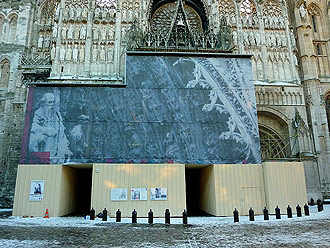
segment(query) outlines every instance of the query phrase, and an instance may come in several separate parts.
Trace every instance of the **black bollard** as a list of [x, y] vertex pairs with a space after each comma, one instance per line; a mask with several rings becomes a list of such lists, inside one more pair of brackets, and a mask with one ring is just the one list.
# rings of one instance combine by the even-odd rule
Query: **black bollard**
[[95, 220], [95, 211], [93, 207], [92, 208], [90, 211], [90, 220]]
[[182, 214], [183, 218], [183, 224], [188, 224], [188, 216], [186, 210], [185, 208]]
[[309, 205], [308, 207], [307, 203], [305, 203], [304, 208], [304, 210], [305, 216], [309, 216], [310, 215], [309, 210]]
[[170, 213], [169, 209], [166, 209], [165, 212], [165, 224], [170, 224]]
[[239, 213], [235, 207], [235, 210], [233, 211], [234, 217], [234, 223], [237, 222], [239, 222]]
[[103, 214], [102, 219], [103, 221], [107, 221], [107, 213], [108, 211], [106, 209], [105, 207], [102, 213]]
[[137, 213], [135, 209], [134, 209], [132, 213], [132, 223], [137, 223]]
[[290, 205], [288, 205], [287, 210], [287, 216], [288, 218], [292, 218], [292, 207], [291, 209]]
[[269, 220], [269, 212], [267, 208], [265, 207], [263, 211], [264, 216], [264, 220]]
[[322, 202], [319, 198], [317, 201], [317, 204], [318, 212], [321, 212], [323, 210], [322, 206]]
[[254, 209], [253, 211], [252, 207], [250, 207], [249, 214], [249, 219], [250, 221], [254, 221], [255, 220], [254, 217]]
[[301, 207], [300, 207], [298, 203], [296, 209], [297, 213], [297, 217], [302, 217]]
[[310, 205], [313, 206], [314, 206], [315, 202], [313, 198], [311, 198], [310, 201]]
[[121, 222], [121, 211], [118, 209], [116, 213], [116, 222]]
[[153, 224], [153, 213], [151, 209], [150, 210], [148, 214], [148, 222], [149, 224]]
[[275, 208], [276, 219], [281, 219], [280, 210], [278, 206]]

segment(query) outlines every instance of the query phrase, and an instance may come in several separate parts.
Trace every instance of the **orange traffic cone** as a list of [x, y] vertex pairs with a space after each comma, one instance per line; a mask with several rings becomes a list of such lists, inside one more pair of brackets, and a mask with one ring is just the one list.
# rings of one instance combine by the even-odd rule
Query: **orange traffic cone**
[[47, 210], [46, 208], [46, 212], [44, 218], [49, 218], [48, 208]]

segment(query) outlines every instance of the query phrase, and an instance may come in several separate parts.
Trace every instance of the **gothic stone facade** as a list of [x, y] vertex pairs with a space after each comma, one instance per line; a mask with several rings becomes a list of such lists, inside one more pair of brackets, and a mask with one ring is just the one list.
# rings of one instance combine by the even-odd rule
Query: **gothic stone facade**
[[[187, 21], [191, 32], [217, 34], [224, 18], [231, 30], [233, 53], [251, 54], [257, 105], [262, 158], [268, 160], [304, 161], [308, 194], [316, 198], [330, 196], [330, 165], [329, 115], [330, 110], [329, 23], [330, 3], [326, 0], [221, 0], [217, 1], [201, 0], [188, 0], [183, 3]], [[128, 33], [134, 23], [142, 33], [152, 29], [161, 34], [171, 29], [176, 13], [177, 2], [170, 0], [40, 0], [30, 0], [10, 1], [0, 2], [0, 207], [10, 207], [13, 203], [17, 164], [19, 160], [28, 88], [43, 84], [52, 85], [62, 84], [79, 85], [122, 85], [125, 71], [125, 52], [130, 39]], [[152, 37], [146, 44], [157, 49], [157, 37]]]

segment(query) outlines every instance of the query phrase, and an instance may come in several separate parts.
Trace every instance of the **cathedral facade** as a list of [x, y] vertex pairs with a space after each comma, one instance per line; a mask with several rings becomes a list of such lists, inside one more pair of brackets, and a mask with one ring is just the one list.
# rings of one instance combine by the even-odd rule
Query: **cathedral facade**
[[[329, 137], [330, 115], [330, 74], [329, 55], [330, 3], [325, 0], [287, 0], [221, 0], [217, 1], [199, 0], [176, 1], [164, 0], [145, 1], [133, 0], [23, 0], [19, 1], [1, 1], [0, 6], [0, 192], [0, 207], [10, 207], [13, 203], [17, 166], [20, 162], [24, 123], [29, 91], [34, 88], [47, 86], [56, 87], [125, 87], [126, 65], [127, 51], [137, 50], [159, 52], [228, 52], [234, 54], [247, 54], [251, 56], [258, 122], [261, 158], [264, 161], [299, 161], [304, 163], [308, 196], [315, 199], [330, 197], [330, 141]], [[44, 103], [53, 101], [53, 96], [44, 94]], [[174, 22], [176, 29], [187, 27], [179, 32], [173, 34]], [[81, 115], [82, 123], [87, 118]]]

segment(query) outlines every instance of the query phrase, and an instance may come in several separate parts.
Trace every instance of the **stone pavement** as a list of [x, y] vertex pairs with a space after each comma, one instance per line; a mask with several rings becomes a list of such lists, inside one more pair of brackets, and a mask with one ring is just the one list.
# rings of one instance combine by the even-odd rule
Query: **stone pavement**
[[[262, 216], [258, 216], [255, 222], [248, 222], [246, 217], [241, 217], [242, 221], [238, 224], [232, 223], [232, 218], [219, 218], [199, 217], [199, 219], [190, 218], [191, 222], [196, 224], [185, 226], [178, 224], [173, 224], [169, 225], [159, 224], [150, 225], [146, 224], [115, 223], [114, 220], [107, 222], [98, 221], [94, 222], [93, 226], [86, 226], [81, 221], [71, 226], [66, 226], [61, 223], [54, 222], [54, 224], [49, 226], [41, 225], [26, 221], [22, 218], [12, 220], [18, 222], [11, 222], [10, 218], [0, 220], [4, 222], [0, 226], [0, 247], [93, 247], [97, 248], [106, 247], [330, 247], [330, 215], [324, 212], [321, 219], [317, 217], [318, 213], [312, 213], [315, 217], [309, 216], [287, 220], [284, 215], [281, 220], [274, 220], [275, 216], [271, 216], [272, 221], [266, 222], [262, 220]], [[213, 220], [209, 224], [207, 220]], [[181, 219], [175, 222], [180, 223]], [[227, 219], [223, 223], [222, 219]], [[44, 223], [43, 219], [39, 220]]]

